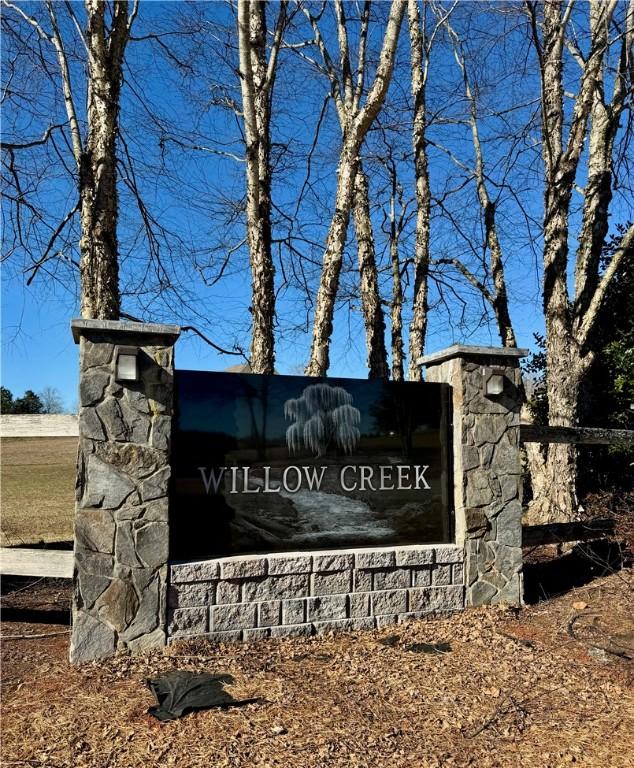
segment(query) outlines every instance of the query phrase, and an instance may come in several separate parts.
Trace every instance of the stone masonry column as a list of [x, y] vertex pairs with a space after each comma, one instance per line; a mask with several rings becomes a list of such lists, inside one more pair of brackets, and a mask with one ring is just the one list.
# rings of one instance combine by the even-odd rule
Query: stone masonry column
[[427, 367], [427, 381], [449, 383], [453, 391], [453, 459], [455, 526], [456, 543], [464, 546], [466, 605], [497, 603], [520, 605], [522, 601], [522, 531], [521, 476], [519, 447], [521, 388], [520, 358], [526, 355], [526, 350], [503, 348], [454, 345], [445, 350], [420, 358], [419, 363]]
[[[124, 648], [134, 652], [165, 644], [168, 543], [168, 485], [170, 474], [169, 458], [173, 404], [174, 344], [180, 333], [179, 326], [97, 320], [74, 320], [71, 325], [73, 336], [80, 349], [80, 380], [79, 447], [76, 492], [72, 627], [70, 658], [74, 664], [109, 656]], [[123, 346], [128, 355], [137, 352], [137, 380], [117, 380], [117, 352]]]

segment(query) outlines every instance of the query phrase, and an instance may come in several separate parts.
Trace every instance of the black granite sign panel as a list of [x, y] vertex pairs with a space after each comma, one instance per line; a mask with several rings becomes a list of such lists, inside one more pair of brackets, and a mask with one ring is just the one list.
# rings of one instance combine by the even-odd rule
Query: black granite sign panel
[[450, 542], [450, 399], [447, 384], [179, 371], [175, 373], [176, 414], [172, 439], [172, 491], [170, 509], [171, 559], [192, 559], [230, 554]]

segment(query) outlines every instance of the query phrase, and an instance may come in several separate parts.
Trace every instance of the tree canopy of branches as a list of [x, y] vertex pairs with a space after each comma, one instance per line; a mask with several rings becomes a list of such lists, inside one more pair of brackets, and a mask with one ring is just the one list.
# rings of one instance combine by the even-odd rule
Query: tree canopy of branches
[[[212, 343], [217, 354], [243, 354], [255, 372], [271, 372], [281, 366], [323, 377], [335, 366], [376, 377], [421, 379], [418, 358], [427, 347], [472, 339], [512, 346], [544, 333], [548, 421], [565, 427], [583, 421], [582, 392], [600, 348], [600, 319], [615, 300], [612, 286], [632, 269], [634, 202], [631, 188], [634, 1], [609, 0], [488, 3], [394, 0], [388, 4], [361, 0], [147, 4], [86, 0], [84, 4], [3, 2], [3, 155], [5, 262], [8, 278], [45, 295], [51, 284], [69, 289], [85, 316], [178, 320]], [[540, 478], [537, 515], [571, 517], [576, 507], [576, 456], [568, 446], [534, 450], [530, 470]]]

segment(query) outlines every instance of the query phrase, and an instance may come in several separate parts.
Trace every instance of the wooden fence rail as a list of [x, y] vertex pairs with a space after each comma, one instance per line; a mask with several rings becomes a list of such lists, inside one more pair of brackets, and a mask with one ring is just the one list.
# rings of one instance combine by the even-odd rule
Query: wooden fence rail
[[69, 550], [31, 549], [15, 547], [16, 548], [0, 548], [0, 575], [64, 578], [72, 578], [73, 572], [73, 552]]
[[549, 544], [557, 544], [565, 542], [582, 541], [590, 541], [596, 539], [601, 539], [615, 534], [615, 521], [608, 518], [600, 518], [583, 522], [553, 523], [542, 525], [522, 526], [522, 547], [531, 547]]
[[520, 438], [522, 442], [583, 444], [597, 445], [608, 444], [634, 445], [634, 430], [598, 428], [542, 426], [530, 424], [521, 424], [520, 429]]

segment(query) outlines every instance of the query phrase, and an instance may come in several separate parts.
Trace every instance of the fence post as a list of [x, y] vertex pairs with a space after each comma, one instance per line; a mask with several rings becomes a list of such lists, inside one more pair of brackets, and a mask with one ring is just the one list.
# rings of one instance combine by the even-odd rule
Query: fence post
[[165, 644], [166, 614], [166, 588], [169, 534], [168, 505], [169, 458], [173, 404], [174, 344], [180, 333], [179, 326], [97, 320], [74, 320], [71, 325], [73, 336], [80, 349], [80, 381], [79, 446], [76, 492], [72, 627], [70, 658], [75, 664], [108, 656], [123, 648], [134, 652]]
[[465, 546], [466, 605], [479, 605], [493, 603], [520, 604], [522, 599], [522, 579], [521, 474], [519, 448], [521, 393], [521, 374], [518, 361], [527, 351], [519, 349], [456, 345], [422, 358], [418, 362], [426, 367], [428, 381], [449, 383], [453, 388], [454, 499], [456, 543]]

